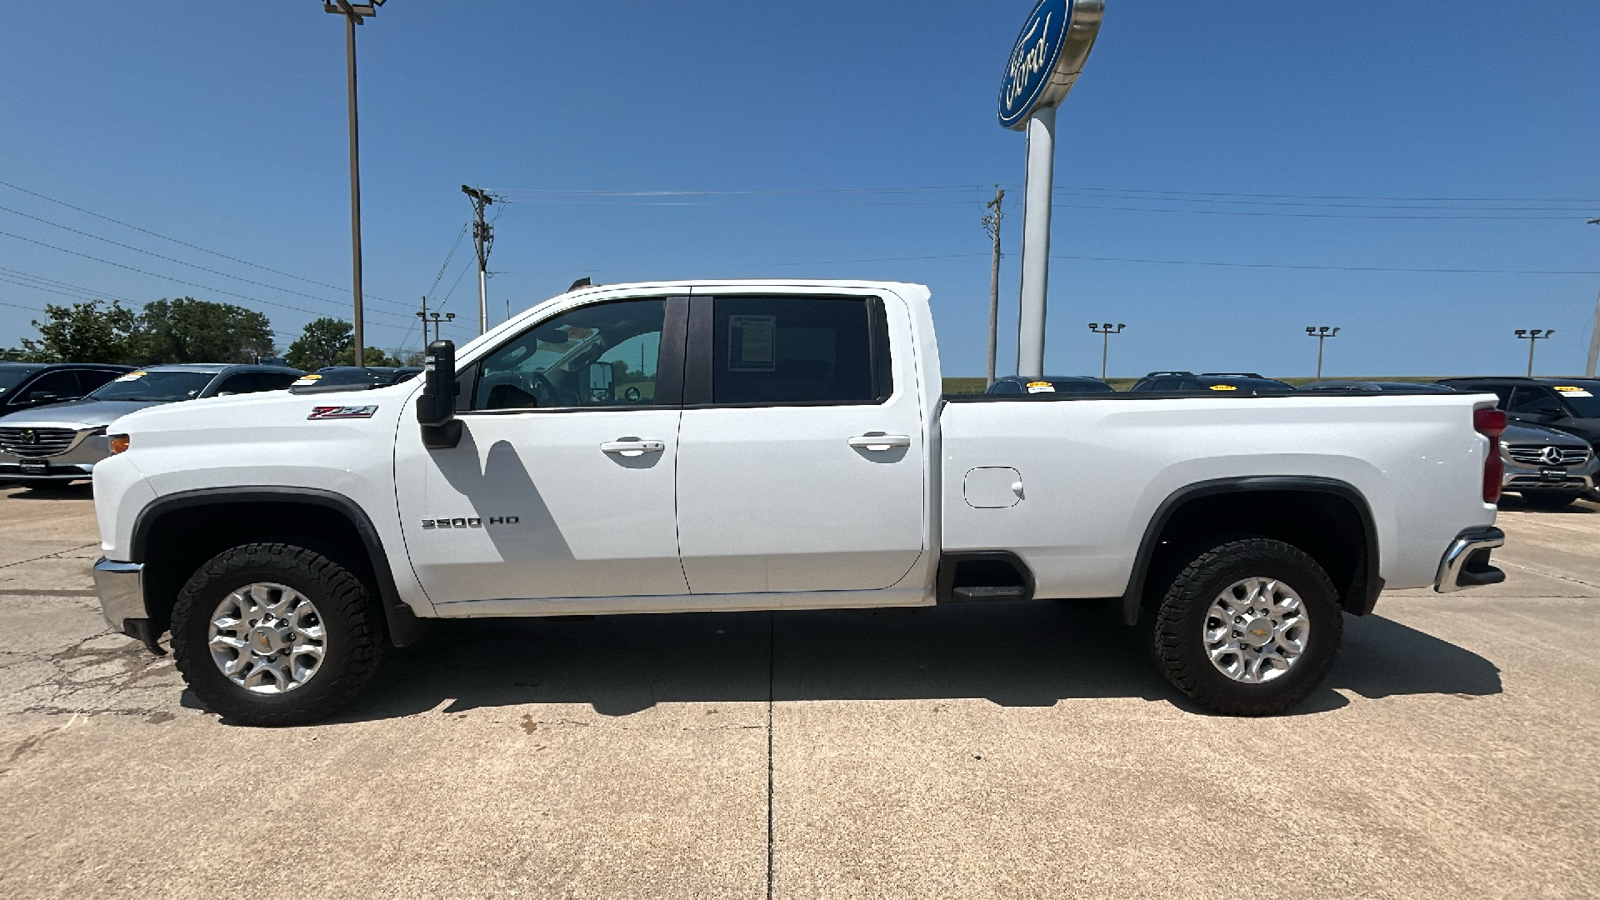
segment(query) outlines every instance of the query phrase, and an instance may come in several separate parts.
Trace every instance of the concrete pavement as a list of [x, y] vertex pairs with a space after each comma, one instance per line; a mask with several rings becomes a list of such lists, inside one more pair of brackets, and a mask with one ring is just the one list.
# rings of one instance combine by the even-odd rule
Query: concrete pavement
[[913, 616], [834, 612], [445, 623], [424, 644], [395, 653], [349, 713], [316, 727], [270, 730], [225, 727], [186, 696], [171, 664], [104, 630], [87, 572], [97, 541], [87, 490], [51, 495], [0, 488], [0, 894], [17, 897], [99, 895], [213, 896], [244, 891], [343, 896], [729, 897], [1349, 896], [1600, 895], [1593, 863], [1600, 845], [1600, 664], [1591, 650], [1600, 638], [1600, 506], [1553, 514], [1505, 509], [1507, 583], [1444, 597], [1424, 591], [1385, 594], [1374, 617], [1347, 619], [1345, 647], [1327, 685], [1295, 714], [1261, 721], [1203, 715], [1162, 682], [1132, 633], [1102, 604], [1049, 602], [944, 608]]

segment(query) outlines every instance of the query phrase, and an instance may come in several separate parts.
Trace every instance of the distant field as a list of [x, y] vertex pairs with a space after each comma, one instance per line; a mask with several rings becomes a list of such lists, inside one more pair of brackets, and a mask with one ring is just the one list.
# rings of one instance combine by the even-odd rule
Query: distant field
[[[985, 377], [945, 377], [943, 381], [943, 393], [948, 394], [973, 394], [982, 393], [985, 387]], [[1360, 380], [1414, 382], [1431, 382], [1447, 376], [1350, 376], [1327, 380]], [[1106, 379], [1116, 390], [1123, 391], [1127, 390], [1139, 379], [1111, 377]], [[1317, 379], [1307, 377], [1286, 377], [1279, 379], [1297, 387]]]

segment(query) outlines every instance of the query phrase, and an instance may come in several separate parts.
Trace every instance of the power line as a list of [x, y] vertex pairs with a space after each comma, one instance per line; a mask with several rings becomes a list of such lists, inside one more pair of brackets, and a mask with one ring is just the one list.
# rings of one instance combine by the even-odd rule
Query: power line
[[[495, 189], [495, 193], [556, 197], [686, 197], [835, 195], [973, 193], [975, 198], [981, 200], [980, 191], [991, 189], [989, 184], [850, 188], [631, 190], [599, 189]], [[1248, 198], [1239, 202], [1255, 200], [1324, 200], [1397, 202], [1518, 203], [1568, 204], [1589, 205], [1600, 203], [1600, 199], [1584, 198], [1470, 197], [1410, 197], [1388, 196], [1277, 194], [1237, 192], [1166, 190], [1065, 185], [1056, 187], [1055, 193], [1096, 192], [1118, 194], [1147, 194], [1205, 198]], [[1016, 188], [1017, 184], [1002, 184], [1001, 187]], [[1207, 202], [1201, 200], [1183, 202]]]
[[[189, 248], [258, 269], [318, 286], [343, 291], [344, 287], [329, 284], [252, 262], [159, 233], [43, 194], [5, 181], [0, 181], [0, 185], [115, 224]], [[391, 303], [395, 302], [373, 294], [364, 294], [369, 298]]]
[[1293, 264], [1139, 258], [1075, 255], [1052, 255], [1051, 259], [1135, 263], [1144, 264], [1177, 265], [1328, 271], [1385, 272], [1436, 274], [1505, 274], [1528, 275], [1600, 275], [1600, 270], [1545, 270], [1523, 269], [1449, 268], [1430, 268]]
[[[0, 236], [8, 237], [54, 250], [160, 279], [203, 289], [215, 293], [265, 305], [291, 310], [321, 317], [324, 313], [272, 301], [268, 301], [203, 284], [170, 277], [135, 267], [115, 262], [22, 236], [0, 231]], [[385, 324], [381, 327], [389, 327], [399, 330], [402, 326]], [[399, 317], [384, 311], [375, 314]]]
[[0, 210], [9, 213], [63, 230], [122, 248], [195, 269], [246, 283], [329, 304], [343, 305], [330, 299], [249, 279], [146, 250], [9, 208], [0, 205]]

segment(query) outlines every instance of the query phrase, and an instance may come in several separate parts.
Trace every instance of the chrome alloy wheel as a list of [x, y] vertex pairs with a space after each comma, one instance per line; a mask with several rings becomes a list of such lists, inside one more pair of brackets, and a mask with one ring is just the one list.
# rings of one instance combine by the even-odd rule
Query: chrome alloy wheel
[[263, 694], [281, 694], [305, 685], [319, 670], [326, 652], [326, 634], [319, 611], [309, 599], [286, 585], [258, 581], [231, 592], [214, 610], [209, 627], [208, 644], [213, 661], [229, 680], [250, 691]]
[[1218, 671], [1234, 681], [1251, 684], [1272, 681], [1289, 671], [1302, 656], [1307, 646], [1311, 624], [1302, 600], [1294, 590], [1279, 580], [1261, 577], [1250, 577], [1239, 580], [1219, 593], [1207, 612], [1204, 628], [1204, 642], [1209, 658]]

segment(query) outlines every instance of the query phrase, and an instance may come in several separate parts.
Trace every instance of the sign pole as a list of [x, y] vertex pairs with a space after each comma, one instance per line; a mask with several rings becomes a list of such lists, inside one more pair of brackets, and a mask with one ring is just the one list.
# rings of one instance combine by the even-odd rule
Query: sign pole
[[1104, 0], [1038, 0], [1015, 42], [1003, 73], [998, 110], [999, 124], [1005, 128], [1027, 132], [1027, 153], [1018, 330], [1017, 375], [1032, 379], [1043, 377], [1055, 135], [1057, 109], [1070, 91], [1090, 54], [1103, 17]]
[[1033, 112], [1027, 123], [1027, 153], [1019, 310], [1017, 375], [1038, 380], [1043, 376], [1054, 155], [1056, 108], [1052, 107]]

